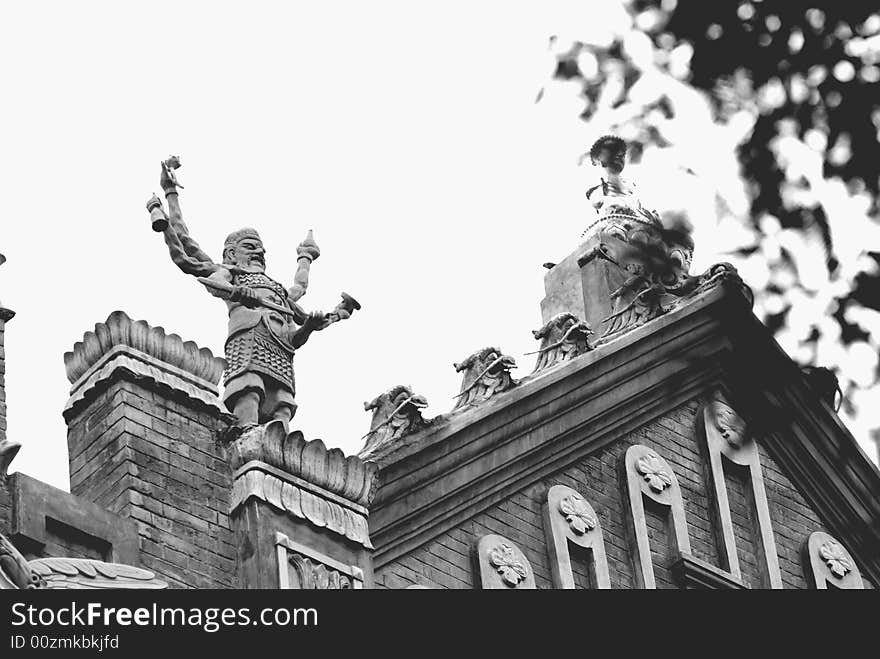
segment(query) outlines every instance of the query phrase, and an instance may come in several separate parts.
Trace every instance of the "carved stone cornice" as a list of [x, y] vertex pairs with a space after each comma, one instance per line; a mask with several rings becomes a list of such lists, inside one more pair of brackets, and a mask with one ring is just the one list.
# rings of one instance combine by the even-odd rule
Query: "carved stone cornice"
[[230, 515], [252, 498], [262, 500], [277, 509], [320, 528], [325, 528], [367, 548], [372, 548], [367, 521], [368, 507], [375, 493], [377, 466], [353, 456], [346, 457], [338, 448], [328, 449], [320, 439], [306, 441], [300, 432], [286, 433], [280, 420], [250, 428], [228, 446], [228, 455], [234, 471]]
[[225, 366], [225, 360], [215, 357], [209, 349], [200, 347], [191, 341], [183, 341], [177, 334], [166, 334], [162, 327], [153, 327], [144, 321], [133, 321], [123, 311], [113, 311], [105, 322], [96, 324], [94, 331], [85, 332], [82, 341], [76, 343], [71, 351], [65, 353], [64, 359], [67, 377], [72, 384], [69, 398], [63, 411], [67, 418], [91, 392], [121, 369], [140, 379], [144, 379], [173, 389], [222, 413], [227, 412], [218, 399], [218, 384]]

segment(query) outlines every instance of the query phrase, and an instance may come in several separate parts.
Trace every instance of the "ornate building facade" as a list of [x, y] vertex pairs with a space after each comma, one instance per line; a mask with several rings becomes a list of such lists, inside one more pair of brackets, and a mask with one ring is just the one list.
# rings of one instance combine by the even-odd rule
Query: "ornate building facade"
[[[481, 348], [455, 365], [463, 383], [453, 411], [423, 419], [426, 400], [402, 384], [364, 404], [372, 416], [362, 451], [352, 457], [289, 429], [283, 419], [243, 426], [221, 401], [220, 380], [227, 365], [205, 348], [117, 311], [85, 334], [64, 357], [71, 393], [62, 411], [68, 427], [71, 492], [63, 492], [22, 473], [5, 474], [19, 444], [5, 437], [4, 380], [0, 379], [0, 531], [20, 557], [21, 572], [35, 584], [162, 584], [179, 588], [473, 588], [509, 590], [563, 588], [873, 588], [880, 585], [880, 475], [836, 415], [830, 398], [786, 356], [752, 312], [750, 291], [724, 263], [697, 277], [688, 274], [692, 244], [614, 197], [576, 250], [558, 264], [547, 264], [534, 371], [518, 381], [510, 374], [515, 361], [498, 347]], [[3, 363], [3, 328], [13, 314], [0, 308], [0, 370]], [[72, 559], [64, 570], [46, 559]]]

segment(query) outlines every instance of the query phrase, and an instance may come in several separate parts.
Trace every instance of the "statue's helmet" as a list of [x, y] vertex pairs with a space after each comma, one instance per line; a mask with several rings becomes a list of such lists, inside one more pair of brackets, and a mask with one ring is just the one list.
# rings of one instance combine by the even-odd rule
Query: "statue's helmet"
[[591, 147], [589, 153], [592, 164], [599, 164], [604, 167], [609, 166], [613, 166], [617, 169], [618, 173], [623, 170], [627, 148], [626, 142], [622, 139], [613, 135], [604, 135], [595, 141]]

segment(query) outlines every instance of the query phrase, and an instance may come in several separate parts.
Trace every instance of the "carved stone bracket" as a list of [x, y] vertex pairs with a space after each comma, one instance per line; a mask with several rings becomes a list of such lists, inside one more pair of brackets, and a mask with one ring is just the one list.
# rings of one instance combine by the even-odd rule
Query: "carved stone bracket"
[[748, 471], [751, 493], [752, 517], [756, 523], [753, 532], [759, 550], [762, 573], [762, 585], [766, 588], [781, 589], [783, 586], [758, 450], [753, 438], [749, 434], [745, 423], [730, 406], [720, 400], [713, 400], [703, 407], [698, 417], [698, 434], [704, 438], [711, 480], [712, 498], [721, 529], [722, 547], [722, 559], [731, 575], [738, 580], [742, 578], [738, 557], [724, 471], [725, 461]]
[[375, 492], [377, 466], [353, 456], [347, 457], [338, 449], [329, 449], [319, 440], [305, 441], [299, 432], [286, 434], [281, 421], [274, 421], [266, 425], [251, 428], [230, 444], [230, 460], [234, 470], [230, 510], [231, 515], [251, 498], [256, 498], [296, 518], [306, 520], [316, 527], [324, 528], [372, 550], [367, 521], [368, 507]]
[[574, 589], [575, 585], [569, 549], [569, 543], [590, 551], [592, 579], [595, 589], [610, 589], [610, 579], [602, 531], [597, 514], [590, 504], [577, 491], [562, 485], [557, 485], [550, 488], [543, 508], [545, 532], [551, 560], [551, 568], [554, 586], [560, 589]]
[[499, 535], [489, 534], [480, 538], [477, 544], [477, 559], [482, 589], [536, 589], [534, 574], [528, 560], [519, 548], [511, 541]]
[[804, 570], [810, 585], [818, 589], [828, 589], [829, 585], [842, 589], [864, 589], [864, 584], [855, 562], [845, 547], [837, 540], [825, 532], [818, 531], [811, 533], [804, 545], [803, 554]]
[[113, 311], [105, 322], [96, 324], [93, 332], [85, 332], [82, 341], [75, 344], [73, 350], [64, 354], [66, 373], [71, 384], [70, 395], [63, 412], [67, 417], [100, 383], [107, 380], [119, 369], [124, 369], [136, 377], [167, 386], [224, 414], [228, 413], [218, 399], [218, 384], [225, 365], [225, 360], [213, 356], [210, 350], [199, 347], [191, 341], [184, 341], [175, 334], [166, 334], [163, 328], [150, 326], [144, 321], [132, 321], [123, 311]]
[[464, 373], [461, 389], [454, 409], [458, 409], [487, 400], [493, 396], [509, 389], [517, 384], [509, 372], [517, 365], [512, 357], [503, 354], [498, 347], [488, 347], [474, 353], [462, 362], [454, 364], [455, 370]]
[[634, 561], [634, 573], [637, 587], [647, 589], [656, 589], [645, 511], [644, 497], [670, 510], [672, 521], [672, 530], [675, 546], [680, 554], [691, 554], [690, 545], [681, 490], [674, 472], [667, 462], [652, 449], [643, 445], [634, 445], [629, 448], [624, 457], [624, 465], [629, 503], [629, 510], [635, 542]]
[[687, 554], [681, 554], [672, 566], [672, 570], [683, 589], [691, 589], [734, 590], [747, 589], [747, 586], [727, 572], [715, 566]]
[[532, 373], [538, 373], [564, 361], [570, 360], [592, 349], [587, 338], [594, 333], [588, 324], [571, 313], [564, 312], [553, 317], [539, 329], [533, 331], [534, 338], [541, 341], [536, 365]]
[[276, 533], [275, 540], [280, 589], [326, 590], [349, 589], [363, 589], [364, 572], [357, 566], [344, 564], [332, 558], [294, 541], [282, 533]]
[[365, 437], [366, 442], [360, 456], [366, 456], [401, 439], [408, 434], [418, 431], [430, 423], [422, 417], [421, 410], [429, 404], [424, 397], [413, 393], [409, 386], [399, 385], [364, 404], [364, 410], [373, 412], [370, 430]]

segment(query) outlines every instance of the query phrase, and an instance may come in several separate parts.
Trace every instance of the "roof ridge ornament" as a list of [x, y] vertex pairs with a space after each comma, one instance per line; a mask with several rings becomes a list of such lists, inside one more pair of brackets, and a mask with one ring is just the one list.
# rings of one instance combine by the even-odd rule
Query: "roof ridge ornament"
[[453, 364], [456, 371], [464, 373], [460, 393], [454, 397], [457, 401], [453, 409], [457, 410], [472, 404], [479, 403], [515, 386], [518, 382], [512, 378], [510, 372], [516, 365], [514, 358], [504, 354], [498, 347], [487, 347], [475, 352], [461, 362]]
[[429, 425], [433, 420], [423, 419], [421, 410], [428, 406], [428, 402], [426, 398], [413, 392], [409, 386], [397, 385], [368, 402], [364, 402], [364, 410], [373, 412], [369, 431], [361, 438], [367, 441], [358, 456], [365, 457]]

